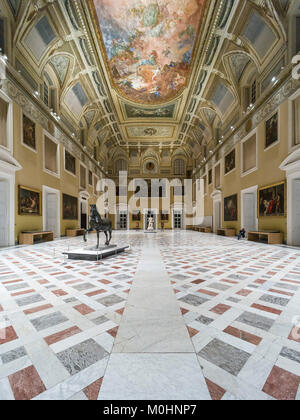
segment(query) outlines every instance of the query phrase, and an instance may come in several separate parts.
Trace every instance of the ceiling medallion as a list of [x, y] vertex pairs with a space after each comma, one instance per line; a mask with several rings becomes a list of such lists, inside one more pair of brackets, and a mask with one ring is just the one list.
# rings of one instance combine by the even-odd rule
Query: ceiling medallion
[[152, 137], [153, 136], [157, 134], [157, 130], [153, 128], [148, 128], [144, 130], [145, 135], [148, 136]]
[[97, 25], [103, 52], [111, 80], [120, 93], [120, 94], [134, 102], [154, 104], [168, 101], [176, 96], [185, 88], [188, 83], [192, 65], [194, 49], [201, 21], [204, 11], [206, 0], [170, 0], [166, 1], [156, 0], [113, 0], [89, 0], [92, 12]]

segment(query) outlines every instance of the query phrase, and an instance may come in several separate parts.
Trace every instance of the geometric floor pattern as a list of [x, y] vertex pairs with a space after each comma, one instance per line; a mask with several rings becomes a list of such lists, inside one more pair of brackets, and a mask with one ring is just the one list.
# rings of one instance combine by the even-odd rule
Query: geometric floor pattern
[[[183, 232], [165, 232], [150, 236], [140, 232], [113, 232], [113, 243], [130, 244], [130, 249], [124, 253], [99, 262], [71, 261], [66, 259], [63, 253], [82, 244], [82, 238], [63, 239], [49, 243], [0, 250], [0, 400], [56, 399], [97, 400], [106, 369], [135, 275], [145, 241], [150, 241], [159, 249], [186, 326], [212, 399], [216, 400], [271, 399], [300, 400], [300, 279], [300, 250], [286, 247], [264, 245], [206, 234]], [[89, 235], [89, 242], [95, 240], [95, 235]]]

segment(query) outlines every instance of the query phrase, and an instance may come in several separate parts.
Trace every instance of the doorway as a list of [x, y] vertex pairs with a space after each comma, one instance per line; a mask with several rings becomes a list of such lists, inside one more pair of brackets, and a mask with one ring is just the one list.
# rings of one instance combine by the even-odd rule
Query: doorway
[[154, 230], [157, 230], [157, 214], [155, 210], [149, 210], [147, 211], [146, 211], [145, 215], [144, 226], [146, 231], [148, 228], [149, 223], [149, 219], [152, 217], [154, 221]]
[[8, 181], [4, 180], [0, 180], [0, 247], [5, 247], [9, 245], [9, 186]]
[[257, 193], [258, 187], [256, 186], [242, 191], [242, 226], [247, 232], [251, 231], [255, 231], [258, 229], [257, 208]]
[[123, 211], [125, 210], [119, 212], [118, 228], [121, 230], [127, 230], [128, 226], [128, 215], [127, 211]]
[[292, 182], [292, 219], [291, 223], [292, 227], [292, 245], [295, 246], [300, 246], [300, 179], [293, 179]]
[[43, 206], [44, 210], [43, 215], [43, 227], [44, 231], [49, 231], [54, 233], [55, 238], [60, 238], [60, 191], [47, 187], [43, 186]]
[[173, 213], [173, 223], [174, 229], [180, 229], [180, 231], [183, 227], [183, 222], [182, 211], [180, 210], [174, 210]]
[[85, 199], [81, 199], [80, 204], [80, 228], [85, 230], [87, 229], [88, 215], [88, 201]]
[[221, 226], [222, 214], [222, 208], [221, 201], [214, 201], [214, 232], [215, 232], [223, 226]]

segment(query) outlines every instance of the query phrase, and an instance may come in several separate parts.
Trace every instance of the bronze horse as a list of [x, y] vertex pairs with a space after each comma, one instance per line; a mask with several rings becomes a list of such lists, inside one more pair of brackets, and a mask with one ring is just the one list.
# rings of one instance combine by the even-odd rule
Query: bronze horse
[[[87, 240], [86, 236], [87, 232], [90, 232], [96, 230], [97, 234], [97, 250], [99, 247], [99, 236], [100, 232], [104, 232], [106, 236], [106, 241], [104, 245], [109, 246], [112, 236], [112, 223], [110, 220], [106, 219], [102, 219], [99, 213], [98, 213], [96, 205], [91, 205], [90, 208], [90, 214], [89, 229], [84, 232], [84, 239], [85, 243]], [[108, 234], [109, 232], [109, 236], [108, 238]]]

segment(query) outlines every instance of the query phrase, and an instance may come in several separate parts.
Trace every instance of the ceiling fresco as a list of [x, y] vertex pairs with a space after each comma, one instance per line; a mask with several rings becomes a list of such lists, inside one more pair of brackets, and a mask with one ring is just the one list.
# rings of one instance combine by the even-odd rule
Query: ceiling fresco
[[194, 47], [205, 5], [206, 0], [91, 0], [90, 3], [97, 22], [102, 44], [104, 48], [111, 78], [114, 85], [122, 96], [136, 103], [153, 104], [169, 101], [178, 95], [187, 84], [191, 70]]
[[163, 107], [159, 107], [150, 109], [135, 107], [131, 105], [127, 104], [125, 104], [126, 117], [129, 118], [174, 118], [174, 114], [176, 105], [174, 104]]

